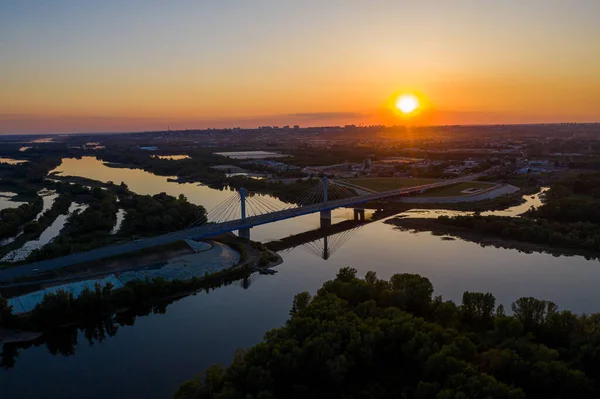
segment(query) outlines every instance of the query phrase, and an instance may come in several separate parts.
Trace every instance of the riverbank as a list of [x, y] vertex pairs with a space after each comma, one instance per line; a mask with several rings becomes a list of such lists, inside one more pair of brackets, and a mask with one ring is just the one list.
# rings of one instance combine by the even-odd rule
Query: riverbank
[[[3, 290], [2, 294], [10, 296], [32, 287], [51, 287], [48, 289], [19, 296], [18, 299], [33, 296], [38, 298], [38, 304], [14, 315], [10, 300], [0, 312], [3, 316], [0, 337], [0, 343], [17, 343], [28, 342], [39, 338], [44, 331], [89, 321], [107, 315], [126, 311], [139, 306], [146, 306], [155, 302], [181, 298], [205, 289], [216, 287], [249, 277], [253, 272], [279, 265], [284, 261], [280, 256], [266, 248], [263, 244], [239, 238], [232, 234], [226, 234], [218, 237], [227, 244], [210, 240], [210, 243], [196, 242], [183, 242], [171, 248], [168, 254], [177, 256], [171, 258], [160, 267], [152, 266], [132, 269], [129, 265], [129, 271], [112, 274], [119, 266], [115, 263], [110, 271], [104, 269], [95, 273], [87, 267], [87, 275], [80, 274], [76, 280], [72, 277], [67, 281], [75, 281], [76, 287], [66, 284], [67, 279], [39, 282], [32, 282], [27, 286], [19, 286]], [[214, 256], [220, 257], [225, 254], [225, 261], [229, 266], [206, 267], [207, 257]], [[157, 253], [147, 254], [146, 259], [155, 258]], [[224, 253], [235, 253], [235, 259]], [[108, 274], [107, 278], [101, 281], [97, 279]], [[164, 261], [167, 254], [163, 253], [161, 257]], [[168, 273], [161, 273], [162, 269], [167, 269]], [[196, 255], [207, 255], [196, 259]], [[28, 303], [36, 298], [29, 298]], [[198, 266], [202, 266], [202, 270], [198, 270]], [[92, 276], [96, 279], [89, 280]]]
[[449, 225], [441, 223], [436, 219], [428, 218], [406, 218], [399, 216], [385, 221], [385, 223], [396, 226], [399, 229], [405, 231], [430, 232], [434, 235], [443, 236], [442, 239], [448, 239], [448, 236], [476, 243], [483, 247], [492, 246], [497, 248], [512, 249], [518, 250], [519, 252], [530, 253], [536, 252], [550, 254], [554, 256], [582, 256], [588, 259], [600, 259], [600, 253], [598, 252], [574, 249], [570, 248], [563, 248], [499, 237], [492, 234], [485, 234], [462, 227]]
[[404, 197], [399, 199], [399, 202], [414, 203], [461, 203], [476, 202], [495, 199], [502, 196], [514, 194], [519, 192], [520, 188], [507, 184], [497, 184], [487, 188], [479, 189], [476, 193], [461, 195], [446, 195], [446, 193], [451, 194], [452, 187], [450, 186], [448, 191], [442, 191], [430, 193], [426, 192], [413, 197]]

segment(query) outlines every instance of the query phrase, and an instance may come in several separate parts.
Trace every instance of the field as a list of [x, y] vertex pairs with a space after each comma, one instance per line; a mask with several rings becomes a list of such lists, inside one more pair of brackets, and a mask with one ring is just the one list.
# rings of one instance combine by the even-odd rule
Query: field
[[[420, 197], [449, 197], [456, 196], [469, 195], [469, 193], [463, 193], [462, 191], [472, 188], [475, 189], [483, 189], [490, 188], [495, 185], [491, 183], [479, 182], [464, 182], [447, 186], [435, 188], [418, 195]], [[472, 195], [476, 195], [478, 193], [471, 193]]]
[[345, 182], [368, 189], [380, 192], [396, 189], [434, 183], [439, 181], [439, 179], [425, 178], [401, 178], [386, 177], [382, 178], [355, 178], [342, 180]]

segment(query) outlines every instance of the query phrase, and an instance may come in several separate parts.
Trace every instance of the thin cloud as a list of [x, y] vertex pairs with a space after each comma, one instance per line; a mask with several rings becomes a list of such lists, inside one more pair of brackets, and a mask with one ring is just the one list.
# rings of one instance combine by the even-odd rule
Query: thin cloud
[[351, 118], [361, 118], [365, 116], [364, 114], [355, 112], [312, 112], [310, 113], [297, 113], [287, 115], [293, 117], [308, 118], [315, 119], [328, 119]]

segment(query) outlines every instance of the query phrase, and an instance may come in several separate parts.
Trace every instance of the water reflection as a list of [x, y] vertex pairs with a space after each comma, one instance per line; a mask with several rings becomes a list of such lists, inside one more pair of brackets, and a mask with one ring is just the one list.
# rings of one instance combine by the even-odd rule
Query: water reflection
[[6, 164], [13, 165], [17, 165], [22, 164], [28, 162], [28, 160], [19, 160], [11, 158], [1, 157], [0, 158], [0, 164], [4, 163]]
[[48, 143], [53, 142], [54, 138], [55, 137], [46, 137], [42, 138], [39, 138], [28, 141], [27, 143]]
[[187, 155], [154, 155], [151, 157], [156, 158], [157, 158], [165, 160], [178, 160], [189, 159], [191, 158]]
[[[542, 205], [543, 201], [544, 193], [549, 190], [549, 187], [542, 187], [540, 191], [532, 195], [522, 195], [523, 203], [503, 210], [485, 211], [480, 214], [483, 216], [506, 216], [515, 217], [520, 215], [527, 211], [532, 207], [536, 208]], [[439, 209], [413, 209], [402, 213], [402, 217], [413, 218], [436, 218], [440, 216], [462, 216], [473, 215], [474, 212]]]
[[[229, 364], [235, 349], [258, 344], [267, 330], [283, 325], [288, 316], [293, 296], [302, 290], [314, 293], [327, 280], [333, 278], [340, 267], [356, 267], [362, 276], [369, 270], [375, 270], [380, 278], [387, 278], [396, 273], [417, 273], [430, 278], [435, 288], [435, 294], [459, 302], [464, 291], [492, 292], [507, 309], [519, 297], [530, 296], [554, 301], [562, 307], [579, 313], [599, 311], [600, 293], [597, 288], [600, 272], [597, 262], [590, 262], [581, 256], [557, 257], [540, 253], [528, 254], [509, 249], [486, 247], [459, 239], [451, 241], [428, 233], [408, 233], [378, 221], [358, 228], [316, 238], [281, 251], [284, 260], [276, 275], [253, 275], [234, 284], [172, 301], [116, 315], [84, 326], [50, 334], [30, 346], [4, 345], [1, 363], [12, 368], [0, 373], [0, 390], [3, 398], [32, 397], [84, 397], [89, 398], [124, 397], [169, 398], [179, 384], [214, 363]], [[172, 195], [184, 194], [193, 202], [210, 209], [227, 199], [232, 193], [193, 184], [179, 184], [140, 170], [110, 168], [94, 158], [87, 157], [80, 160], [65, 159], [57, 170], [66, 175], [81, 176], [103, 181], [124, 182], [134, 191], [143, 194], [166, 192]], [[266, 243], [320, 228], [319, 214], [313, 214], [254, 227], [251, 232], [252, 239]], [[541, 203], [539, 193], [534, 198], [528, 197], [525, 204], [494, 214], [515, 215]], [[332, 212], [334, 226], [353, 219], [353, 209], [337, 209]], [[424, 217], [421, 211], [410, 211], [414, 217]], [[437, 210], [429, 210], [432, 218], [440, 215]]]
[[116, 218], [115, 224], [113, 228], [110, 233], [111, 234], [116, 234], [118, 233], [125, 218], [126, 212], [124, 209], [119, 209], [117, 213]]
[[[145, 195], [153, 195], [163, 192], [173, 196], [185, 195], [190, 202], [203, 206], [208, 210], [214, 209], [232, 196], [236, 192], [226, 188], [221, 190], [215, 189], [196, 183], [180, 183], [169, 181], [170, 177], [155, 175], [140, 169], [120, 168], [109, 167], [103, 162], [94, 157], [84, 157], [80, 159], [70, 158], [64, 158], [59, 166], [49, 173], [57, 172], [65, 176], [73, 176], [84, 177], [106, 183], [110, 181], [117, 184], [124, 182], [134, 193]], [[271, 196], [264, 196], [275, 206], [283, 208], [286, 204]]]
[[289, 155], [282, 154], [277, 152], [261, 151], [243, 151], [239, 152], [218, 152], [214, 154], [219, 155], [233, 159], [260, 159], [275, 158], [279, 158], [288, 157]]
[[41, 211], [38, 214], [35, 219], [37, 222], [45, 212], [51, 208], [54, 202], [58, 197], [58, 194], [53, 190], [43, 189], [38, 192], [38, 195], [42, 197], [43, 202], [43, 206]]
[[[21, 343], [7, 344], [3, 345], [0, 355], [0, 368], [9, 369], [16, 366], [18, 357], [21, 351], [35, 347], [45, 347], [50, 355], [75, 356], [80, 341], [85, 340], [89, 346], [100, 345], [108, 338], [115, 336], [122, 326], [133, 327], [138, 318], [151, 315], [166, 314], [169, 306], [184, 298], [178, 297], [158, 301], [154, 303], [136, 307], [114, 314], [95, 317], [91, 315], [89, 319], [78, 325], [72, 325], [62, 328], [45, 331], [43, 336], [33, 341]], [[208, 294], [217, 288], [224, 286], [242, 286], [246, 285], [245, 290], [249, 287], [251, 281], [255, 279], [258, 274], [254, 274], [241, 280], [228, 281], [213, 287], [208, 287], [197, 292], [190, 294], [192, 296]]]
[[10, 252], [3, 257], [0, 261], [5, 262], [17, 262], [25, 259], [35, 250], [40, 248], [49, 243], [57, 237], [64, 226], [69, 217], [76, 212], [80, 212], [86, 209], [87, 205], [72, 203], [66, 213], [58, 216], [50, 226], [44, 230], [38, 239], [26, 242], [23, 246]]
[[[84, 397], [89, 398], [124, 397], [169, 398], [180, 383], [214, 363], [229, 364], [236, 348], [252, 346], [260, 341], [267, 330], [283, 325], [288, 317], [293, 295], [302, 291], [316, 292], [326, 280], [333, 278], [340, 267], [354, 266], [362, 276], [369, 270], [375, 270], [379, 277], [387, 279], [396, 273], [417, 273], [430, 278], [435, 288], [435, 294], [460, 303], [463, 291], [491, 292], [508, 310], [512, 302], [525, 295], [555, 301], [561, 307], [578, 313], [599, 311], [600, 293], [597, 289], [600, 273], [597, 262], [590, 262], [579, 256], [559, 257], [539, 253], [525, 254], [515, 250], [487, 247], [461, 240], [446, 241], [429, 233], [410, 233], [396, 230], [393, 226], [377, 221], [361, 227], [326, 260], [299, 247], [287, 251], [276, 275], [258, 276], [202, 294], [186, 297], [128, 322], [118, 318], [117, 333], [111, 338], [107, 333], [101, 341], [92, 339], [93, 345], [81, 345], [89, 341], [84, 331], [78, 330], [74, 356], [52, 356], [47, 348], [40, 346], [20, 351], [14, 367], [0, 374], [0, 390], [4, 398], [31, 397]], [[298, 218], [253, 228], [253, 238], [266, 242], [285, 238], [290, 235], [319, 228], [319, 215], [308, 215]], [[69, 344], [75, 341], [69, 336], [50, 346], [57, 353], [68, 353]]]
[[[58, 195], [55, 191], [51, 190], [43, 189], [38, 192], [38, 195], [42, 197], [43, 204], [42, 209], [37, 215], [34, 220], [38, 221], [45, 212], [50, 209]], [[13, 237], [10, 237], [0, 240], [0, 246], [8, 245], [16, 240], [22, 233], [21, 231]], [[0, 210], [3, 209], [1, 201], [2, 197], [2, 193], [0, 193]], [[17, 206], [25, 203], [16, 202]], [[15, 203], [14, 201], [10, 201], [11, 203]]]
[[25, 204], [25, 202], [15, 201], [13, 199], [16, 195], [16, 193], [8, 192], [0, 192], [0, 210], [5, 209], [12, 208], [16, 208], [23, 204]]

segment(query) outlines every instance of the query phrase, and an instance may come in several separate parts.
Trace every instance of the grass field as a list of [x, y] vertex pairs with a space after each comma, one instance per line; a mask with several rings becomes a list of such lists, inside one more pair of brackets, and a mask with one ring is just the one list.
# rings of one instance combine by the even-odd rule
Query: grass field
[[345, 182], [379, 192], [402, 188], [434, 183], [439, 181], [439, 179], [425, 178], [402, 178], [384, 177], [382, 178], [355, 178], [342, 180]]
[[[472, 188], [477, 189], [484, 189], [489, 188], [495, 185], [491, 183], [479, 182], [464, 182], [447, 186], [435, 188], [418, 195], [420, 197], [449, 197], [456, 196], [469, 195], [468, 193], [464, 193], [461, 191]], [[474, 195], [478, 193], [470, 193]]]

